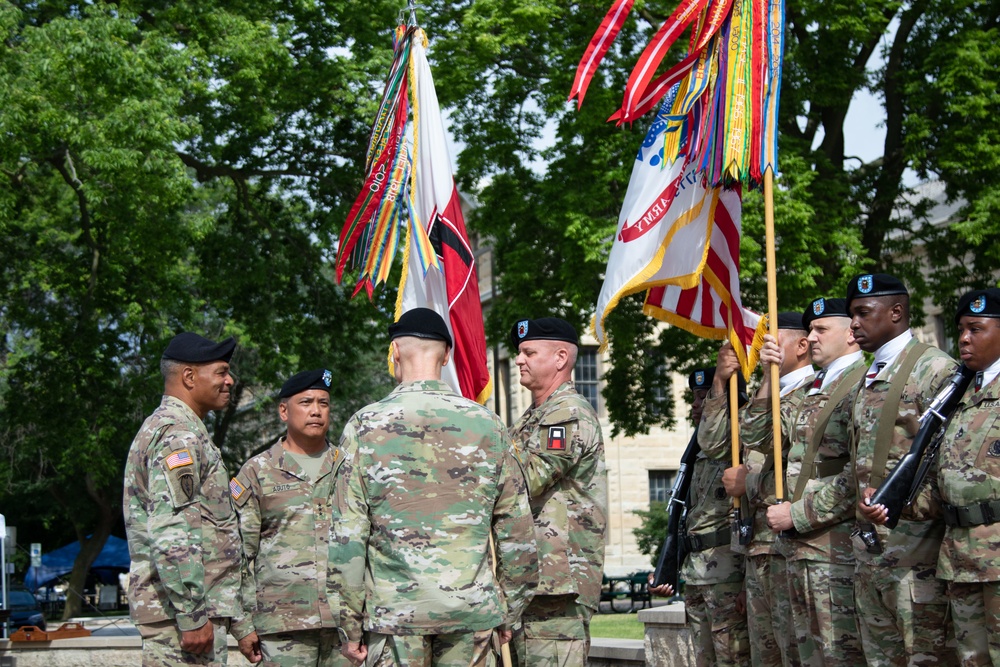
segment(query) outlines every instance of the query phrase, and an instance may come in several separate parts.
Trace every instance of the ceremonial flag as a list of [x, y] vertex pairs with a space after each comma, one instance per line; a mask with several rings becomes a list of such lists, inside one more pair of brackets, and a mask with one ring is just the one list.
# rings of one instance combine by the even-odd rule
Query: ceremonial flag
[[745, 377], [750, 375], [763, 334], [760, 316], [742, 307], [739, 288], [739, 257], [741, 209], [740, 189], [708, 188], [696, 165], [684, 154], [671, 164], [663, 164], [663, 148], [673, 99], [666, 100], [639, 150], [628, 186], [597, 307], [594, 334], [603, 347], [606, 343], [605, 319], [622, 297], [646, 290], [645, 313], [703, 337], [730, 340], [739, 355]]
[[[484, 404], [493, 388], [486, 362], [486, 347], [475, 257], [469, 242], [459, 197], [451, 169], [451, 160], [446, 141], [446, 132], [424, 47], [422, 30], [414, 35], [411, 53], [411, 75], [415, 91], [413, 108], [414, 122], [414, 160], [410, 199], [410, 224], [408, 228], [403, 272], [396, 308], [396, 318], [414, 307], [428, 307], [439, 313], [448, 325], [454, 342], [451, 358], [442, 375], [462, 395]], [[429, 242], [438, 261], [427, 266], [421, 259], [423, 238]]]

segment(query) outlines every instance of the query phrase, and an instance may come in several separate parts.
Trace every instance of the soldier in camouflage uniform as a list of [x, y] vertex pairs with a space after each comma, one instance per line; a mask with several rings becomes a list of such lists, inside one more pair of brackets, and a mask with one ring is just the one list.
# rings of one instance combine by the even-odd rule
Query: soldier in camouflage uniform
[[957, 312], [960, 357], [965, 366], [977, 373], [949, 422], [939, 453], [938, 482], [944, 506], [946, 529], [938, 561], [937, 576], [947, 581], [947, 591], [960, 664], [964, 666], [1000, 665], [1000, 496], [1000, 328], [1000, 289], [990, 288], [966, 293], [960, 300]]
[[520, 371], [520, 383], [532, 393], [532, 405], [509, 430], [524, 460], [539, 548], [540, 580], [536, 598], [528, 605], [514, 639], [514, 654], [521, 667], [585, 666], [590, 644], [589, 619], [598, 609], [603, 568], [607, 509], [607, 480], [602, 432], [593, 406], [573, 387], [572, 374], [578, 350], [578, 337], [572, 326], [557, 317], [518, 321], [511, 331], [510, 344]]
[[[746, 574], [747, 608], [752, 664], [756, 666], [795, 666], [799, 663], [787, 584], [787, 563], [776, 543], [776, 535], [767, 526], [767, 510], [776, 503], [774, 473], [771, 401], [770, 364], [779, 364], [780, 407], [783, 420], [795, 412], [813, 382], [814, 372], [810, 362], [809, 345], [800, 313], [787, 311], [778, 314], [778, 340], [767, 334], [760, 358], [764, 370], [762, 384], [741, 417], [741, 437], [744, 447], [749, 450], [745, 488], [754, 517], [754, 537], [748, 549]], [[787, 458], [787, 446], [783, 446], [782, 457]], [[736, 494], [744, 489], [735, 488]]]
[[[858, 491], [857, 526], [853, 544], [856, 561], [855, 596], [863, 648], [868, 665], [953, 665], [953, 653], [945, 648], [948, 623], [944, 583], [934, 576], [944, 529], [935, 469], [913, 503], [905, 508], [895, 530], [872, 523], [884, 521], [884, 508], [867, 504], [881, 482], [908, 451], [919, 428], [918, 420], [942, 385], [954, 374], [957, 364], [944, 352], [917, 342], [909, 331], [909, 294], [901, 281], [887, 274], [866, 274], [854, 277], [848, 285], [847, 299], [854, 336], [861, 350], [874, 353], [874, 360], [852, 403], [853, 472]], [[900, 390], [898, 407], [894, 407], [894, 393]]]
[[[785, 490], [791, 501], [770, 506], [766, 511], [769, 528], [778, 535], [777, 548], [786, 557], [787, 581], [798, 664], [814, 667], [854, 667], [865, 662], [856, 625], [853, 583], [855, 563], [850, 535], [853, 528], [856, 498], [849, 465], [850, 399], [867, 367], [851, 333], [845, 300], [819, 298], [812, 302], [802, 316], [803, 325], [809, 332], [811, 361], [821, 369], [795, 410], [782, 410], [782, 444], [788, 452]], [[770, 410], [760, 412], [755, 427], [761, 431], [753, 437], [770, 437], [772, 423]]]
[[330, 418], [330, 371], [321, 369], [300, 372], [287, 380], [279, 392], [278, 416], [287, 426], [287, 435], [266, 451], [248, 461], [229, 485], [239, 516], [246, 565], [243, 580], [243, 605], [259, 636], [264, 665], [284, 667], [333, 667], [350, 663], [340, 652], [340, 637], [336, 628], [340, 610], [331, 610], [326, 593], [327, 564], [332, 513], [330, 503], [335, 478], [343, 456], [326, 439]]
[[[328, 589], [333, 607], [340, 608], [344, 652], [356, 665], [367, 658], [369, 665], [423, 665], [466, 667], [490, 664], [492, 657], [491, 637], [495, 627], [505, 642], [537, 585], [538, 565], [534, 531], [525, 481], [516, 450], [499, 419], [487, 409], [455, 393], [440, 377], [452, 340], [443, 319], [430, 309], [420, 308], [409, 310], [389, 329], [395, 372], [400, 383], [388, 397], [359, 411], [347, 423], [340, 443], [345, 457], [335, 485], [334, 516], [330, 547]], [[496, 544], [496, 559], [490, 557], [490, 540]], [[366, 646], [361, 645], [363, 629], [369, 632]]]
[[187, 331], [172, 338], [160, 362], [166, 388], [159, 407], [146, 419], [130, 447], [125, 469], [123, 508], [131, 560], [128, 594], [131, 616], [143, 639], [143, 666], [156, 667], [181, 664], [225, 665], [227, 660], [227, 631], [239, 640], [240, 650], [254, 663], [261, 658], [253, 651], [258, 639], [250, 621], [243, 616], [240, 592], [241, 547], [237, 514], [233, 507], [221, 455], [208, 434], [203, 421], [210, 411], [226, 408], [233, 382], [228, 365], [236, 344], [231, 338], [219, 344]]
[[[739, 362], [731, 345], [726, 342], [720, 351], [715, 369], [707, 369], [693, 372], [688, 380], [693, 393], [692, 418], [698, 425], [698, 442], [701, 449], [693, 468], [683, 540], [688, 554], [680, 575], [685, 583], [684, 598], [687, 620], [693, 636], [696, 665], [700, 667], [741, 667], [749, 662], [750, 650], [745, 609], [741, 595], [744, 585], [744, 556], [731, 549], [730, 511], [731, 504], [721, 480], [731, 456], [728, 386], [729, 378], [739, 370]], [[650, 589], [659, 594], [673, 594], [672, 590]]]

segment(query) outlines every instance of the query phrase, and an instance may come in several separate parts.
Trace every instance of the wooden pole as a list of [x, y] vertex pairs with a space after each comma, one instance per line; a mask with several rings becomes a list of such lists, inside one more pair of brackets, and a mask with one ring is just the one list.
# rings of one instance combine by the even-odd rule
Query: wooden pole
[[[777, 341], [778, 337], [776, 278], [776, 265], [773, 193], [773, 169], [769, 168], [764, 175], [766, 254], [767, 289], [769, 326], [769, 332]], [[783, 464], [781, 446], [780, 400], [779, 367], [773, 363], [770, 367], [771, 399], [775, 488], [776, 502], [783, 502], [784, 496]]]
[[[512, 667], [512, 659], [510, 651], [509, 641], [508, 643], [502, 644], [500, 648], [501, 654], [501, 658], [503, 667]], [[492, 562], [494, 578], [496, 580], [497, 559], [494, 541], [491, 532], [488, 542]], [[497, 580], [496, 584], [499, 589], [499, 583]]]
[[[739, 424], [738, 423], [738, 408], [739, 404], [738, 395], [738, 379], [735, 373], [730, 377], [729, 384], [729, 402], [731, 445], [732, 466], [736, 467], [740, 465]], [[740, 510], [740, 496], [734, 496], [732, 502], [734, 510]]]

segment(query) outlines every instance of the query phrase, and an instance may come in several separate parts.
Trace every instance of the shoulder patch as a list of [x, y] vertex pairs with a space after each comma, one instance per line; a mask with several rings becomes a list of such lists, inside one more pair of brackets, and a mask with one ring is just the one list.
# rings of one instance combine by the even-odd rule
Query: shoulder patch
[[193, 465], [193, 459], [187, 449], [182, 449], [172, 453], [164, 460], [168, 470], [172, 470], [184, 466]]
[[246, 489], [234, 476], [230, 481], [229, 486], [231, 495], [234, 501], [239, 501], [241, 497], [245, 494]]
[[564, 426], [551, 426], [548, 430], [547, 447], [546, 445], [547, 450], [566, 451], [566, 430]]

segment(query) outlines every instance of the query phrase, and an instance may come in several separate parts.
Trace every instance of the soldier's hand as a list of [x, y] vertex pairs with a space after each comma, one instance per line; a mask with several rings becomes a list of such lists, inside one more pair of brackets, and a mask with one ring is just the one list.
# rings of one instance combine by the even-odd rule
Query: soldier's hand
[[776, 364], [780, 367], [783, 357], [783, 351], [774, 337], [767, 333], [763, 338], [764, 343], [760, 351], [759, 357], [762, 364], [765, 368], [772, 364]]
[[200, 655], [208, 653], [214, 646], [214, 627], [211, 622], [207, 622], [202, 626], [196, 630], [188, 631], [181, 631], [181, 649], [186, 652]]
[[746, 464], [741, 464], [740, 466], [732, 467], [726, 469], [723, 474], [722, 481], [728, 495], [732, 497], [739, 497], [745, 495], [746, 491], [746, 478], [748, 471]]
[[740, 368], [739, 359], [732, 345], [727, 341], [722, 346], [718, 354], [715, 374], [713, 382], [713, 388], [717, 396], [728, 390], [726, 389], [730, 377]]
[[669, 597], [674, 595], [674, 588], [669, 584], [664, 584], [658, 587], [653, 586], [654, 573], [650, 572], [647, 579], [648, 589], [651, 594]]
[[367, 647], [359, 642], [355, 642], [347, 641], [341, 645], [341, 652], [352, 664], [357, 666], [363, 664], [367, 657]]
[[510, 628], [506, 629], [497, 628], [496, 630], [497, 638], [501, 646], [510, 642], [513, 636], [513, 632]]
[[255, 630], [245, 637], [238, 640], [238, 646], [240, 651], [247, 659], [251, 663], [255, 664], [261, 662], [263, 658], [259, 638]]
[[874, 495], [877, 489], [870, 487], [864, 490], [861, 501], [859, 502], [858, 507], [865, 519], [874, 525], [884, 525], [888, 517], [888, 510], [884, 505], [880, 504], [870, 505], [869, 502]]
[[787, 502], [776, 504], [768, 507], [766, 517], [769, 528], [776, 533], [787, 530], [791, 530], [794, 526], [791, 514], [791, 504]]
[[735, 608], [738, 614], [745, 615], [747, 610], [746, 607], [746, 590], [744, 587], [737, 596], [735, 602]]

